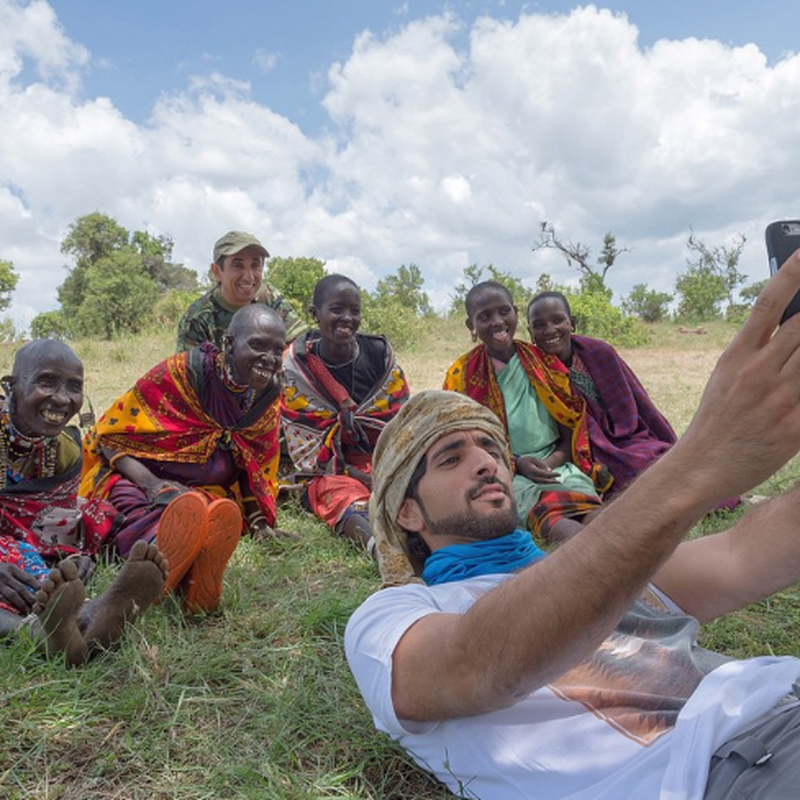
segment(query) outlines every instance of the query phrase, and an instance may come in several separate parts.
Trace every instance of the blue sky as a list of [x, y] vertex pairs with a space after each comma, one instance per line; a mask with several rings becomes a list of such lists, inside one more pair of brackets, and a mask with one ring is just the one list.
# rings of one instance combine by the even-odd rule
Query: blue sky
[[[324, 77], [331, 62], [347, 60], [356, 35], [367, 29], [379, 37], [413, 19], [454, 11], [467, 25], [480, 14], [515, 20], [523, 10], [560, 14], [579, 5], [573, 2], [521, 2], [514, 0], [453, 3], [424, 1], [386, 2], [375, 0], [269, 2], [262, 0], [182, 0], [120, 0], [53, 0], [51, 4], [68, 35], [86, 46], [92, 52], [92, 66], [86, 71], [85, 96], [108, 95], [122, 112], [139, 123], [145, 123], [159, 94], [183, 89], [190, 75], [219, 71], [232, 78], [252, 82], [253, 98], [291, 119], [308, 133], [316, 133], [327, 120], [319, 105], [325, 85]], [[729, 0], [642, 0], [638, 2], [615, 2], [597, 4], [626, 15], [638, 27], [641, 46], [648, 47], [660, 39], [707, 38], [738, 46], [754, 42], [770, 60], [797, 48], [796, 14], [788, 0], [734, 3]]]
[[563, 238], [588, 245], [596, 255], [608, 230], [627, 251], [608, 276], [618, 302], [637, 283], [670, 292], [685, 263], [690, 230], [714, 247], [747, 236], [741, 266], [754, 282], [766, 273], [762, 230], [771, 219], [800, 217], [800, 70], [793, 3], [785, 2], [617, 2], [592, 6], [563, 2], [327, 2], [0, 0], [0, 258], [12, 260], [21, 276], [10, 314], [20, 329], [37, 313], [57, 307], [56, 291], [68, 265], [58, 249], [70, 223], [83, 214], [101, 210], [129, 229], [172, 236], [176, 260], [205, 275], [214, 240], [231, 228], [253, 231], [275, 255], [315, 256], [369, 288], [404, 262], [421, 266], [434, 307], [445, 308], [465, 266], [491, 263], [533, 285], [542, 271], [567, 284], [578, 276], [556, 253], [531, 251], [540, 221], [551, 221]]

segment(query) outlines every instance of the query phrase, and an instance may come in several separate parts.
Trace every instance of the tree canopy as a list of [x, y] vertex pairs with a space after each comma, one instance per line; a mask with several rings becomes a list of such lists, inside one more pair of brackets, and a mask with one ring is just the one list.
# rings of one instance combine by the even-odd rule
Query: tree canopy
[[266, 280], [281, 291], [284, 296], [288, 298], [300, 313], [305, 316], [311, 301], [315, 285], [325, 274], [325, 262], [313, 257], [276, 257], [270, 259], [267, 265]]
[[552, 223], [543, 220], [540, 224], [540, 234], [539, 239], [532, 248], [534, 252], [543, 249], [555, 249], [563, 255], [570, 266], [576, 266], [579, 271], [582, 290], [590, 293], [601, 292], [610, 299], [612, 295], [611, 289], [606, 285], [606, 276], [621, 254], [628, 252], [627, 248], [617, 246], [615, 235], [609, 232], [604, 235], [603, 245], [600, 255], [597, 259], [597, 268], [591, 265], [591, 251], [589, 247], [579, 242], [574, 244], [560, 237]]
[[722, 303], [726, 303], [729, 308], [735, 307], [734, 293], [748, 277], [738, 271], [738, 265], [746, 240], [744, 235], [737, 236], [731, 244], [714, 246], [707, 244], [696, 236], [692, 230], [687, 241], [688, 254], [686, 271], [680, 274], [676, 281], [676, 291], [679, 297], [677, 316], [683, 320], [704, 322], [721, 317], [722, 311]]
[[14, 268], [13, 262], [5, 260], [0, 260], [0, 311], [7, 310], [11, 302], [11, 296], [16, 288], [19, 278]]
[[75, 259], [68, 275], [56, 292], [61, 305], [60, 312], [47, 312], [33, 320], [32, 329], [52, 335], [112, 337], [121, 333], [139, 331], [147, 320], [156, 301], [166, 293], [197, 290], [197, 279], [194, 273], [182, 265], [172, 263], [173, 241], [165, 235], [155, 237], [144, 231], [130, 232], [109, 216], [95, 212], [78, 218], [70, 225], [61, 245], [61, 252]]

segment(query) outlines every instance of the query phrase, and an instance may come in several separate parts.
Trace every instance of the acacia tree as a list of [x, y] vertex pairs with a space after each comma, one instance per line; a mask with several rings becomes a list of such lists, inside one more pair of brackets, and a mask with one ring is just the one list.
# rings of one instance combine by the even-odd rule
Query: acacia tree
[[597, 260], [597, 268], [591, 264], [591, 249], [582, 243], [572, 243], [559, 237], [552, 223], [543, 220], [540, 224], [540, 232], [539, 241], [531, 248], [535, 252], [542, 249], [555, 249], [563, 255], [570, 266], [575, 266], [579, 270], [582, 291], [604, 293], [610, 300], [612, 292], [605, 282], [607, 274], [622, 253], [629, 252], [628, 248], [617, 246], [616, 237], [608, 231], [604, 237], [602, 250]]
[[721, 314], [723, 302], [729, 307], [735, 306], [734, 295], [737, 288], [747, 279], [746, 275], [738, 271], [738, 265], [746, 240], [744, 235], [737, 236], [731, 245], [710, 246], [697, 237], [692, 230], [687, 241], [687, 247], [690, 253], [687, 259], [687, 270], [676, 279], [676, 291], [680, 298], [677, 314], [682, 319], [701, 322], [718, 318]]

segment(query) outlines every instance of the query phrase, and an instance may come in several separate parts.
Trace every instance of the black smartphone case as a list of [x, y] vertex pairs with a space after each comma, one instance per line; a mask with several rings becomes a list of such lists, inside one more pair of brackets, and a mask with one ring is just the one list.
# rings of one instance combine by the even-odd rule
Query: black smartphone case
[[[780, 267], [800, 246], [800, 220], [787, 220], [773, 222], [768, 225], [765, 232], [766, 244], [769, 261], [770, 274], [774, 275]], [[781, 319], [781, 325], [789, 318], [800, 311], [800, 291], [797, 292], [788, 305]]]

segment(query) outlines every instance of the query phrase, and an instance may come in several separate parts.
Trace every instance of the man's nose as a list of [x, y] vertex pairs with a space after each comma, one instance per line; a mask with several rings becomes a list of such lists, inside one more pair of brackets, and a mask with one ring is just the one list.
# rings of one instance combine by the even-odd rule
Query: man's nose
[[476, 452], [473, 457], [474, 463], [474, 469], [477, 474], [495, 474], [497, 471], [497, 461], [493, 455], [481, 447], [475, 447]]

